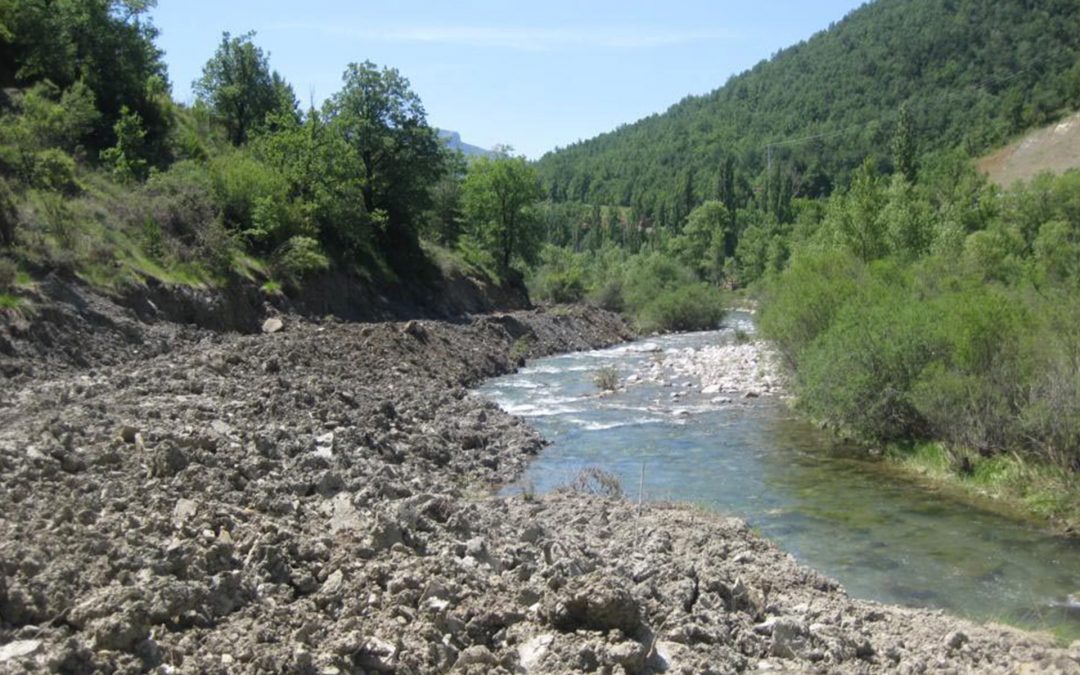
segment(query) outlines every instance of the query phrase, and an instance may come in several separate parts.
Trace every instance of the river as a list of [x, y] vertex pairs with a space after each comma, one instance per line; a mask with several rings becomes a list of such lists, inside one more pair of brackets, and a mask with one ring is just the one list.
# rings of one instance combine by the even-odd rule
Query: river
[[1026, 523], [983, 510], [907, 480], [883, 462], [866, 460], [799, 417], [779, 397], [747, 398], [728, 393], [729, 400], [701, 392], [700, 382], [675, 372], [660, 382], [646, 380], [602, 397], [592, 379], [601, 367], [615, 367], [622, 379], [651, 370], [663, 354], [733, 342], [735, 329], [753, 332], [748, 316], [735, 312], [720, 331], [667, 336], [608, 349], [532, 361], [517, 373], [487, 382], [478, 391], [510, 412], [524, 417], [551, 442], [518, 483], [505, 489], [510, 493], [531, 490], [545, 492], [568, 483], [581, 468], [596, 466], [618, 475], [630, 499], [690, 501], [741, 518], [804, 563], [836, 579], [855, 597], [911, 606], [938, 608], [981, 621], [997, 621], [1054, 632], [1063, 640], [1080, 639], [1080, 543], [1054, 536]]

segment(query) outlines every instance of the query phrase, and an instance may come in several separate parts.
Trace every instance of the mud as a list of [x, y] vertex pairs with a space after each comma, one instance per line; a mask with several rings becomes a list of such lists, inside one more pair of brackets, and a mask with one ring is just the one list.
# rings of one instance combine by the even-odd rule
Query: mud
[[800, 565], [738, 521], [676, 505], [641, 505], [582, 489], [545, 496], [495, 497], [491, 488], [514, 477], [544, 443], [529, 427], [468, 392], [469, 385], [513, 369], [521, 358], [611, 344], [631, 335], [612, 314], [574, 310], [507, 314], [453, 322], [311, 323], [286, 315], [278, 332], [243, 335], [161, 327], [153, 350], [86, 352], [83, 367], [23, 369], [0, 390], [0, 672], [418, 673], [703, 672], [1080, 672], [1080, 645], [1059, 650], [1045, 638], [920, 611], [850, 600], [835, 583]]

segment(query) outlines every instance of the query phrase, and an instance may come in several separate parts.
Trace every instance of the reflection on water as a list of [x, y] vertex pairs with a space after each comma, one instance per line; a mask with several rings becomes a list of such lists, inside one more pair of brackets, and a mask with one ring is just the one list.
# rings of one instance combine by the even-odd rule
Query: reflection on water
[[[512, 413], [524, 416], [551, 441], [520, 482], [543, 492], [566, 483], [581, 467], [598, 465], [619, 475], [635, 495], [643, 465], [645, 499], [673, 499], [700, 503], [741, 517], [804, 562], [838, 580], [853, 596], [909, 605], [941, 608], [982, 620], [996, 620], [1052, 629], [1068, 639], [1080, 638], [1080, 614], [1063, 600], [1080, 591], [1080, 546], [896, 478], [886, 466], [857, 458], [774, 399], [737, 400], [731, 405], [715, 405], [688, 379], [637, 385], [613, 395], [599, 397], [591, 378], [597, 369], [611, 364], [625, 377], [649, 364], [656, 350], [698, 347], [730, 339], [730, 330], [675, 336], [594, 352], [538, 360], [516, 374], [488, 382], [479, 391]], [[748, 328], [746, 316], [734, 316], [742, 328]]]

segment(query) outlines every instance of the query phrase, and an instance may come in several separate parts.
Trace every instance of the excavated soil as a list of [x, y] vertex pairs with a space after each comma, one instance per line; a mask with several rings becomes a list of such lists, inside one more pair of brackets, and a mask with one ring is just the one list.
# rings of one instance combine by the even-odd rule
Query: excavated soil
[[799, 564], [735, 520], [676, 505], [640, 505], [609, 495], [602, 479], [550, 496], [496, 497], [491, 488], [516, 476], [544, 444], [535, 431], [466, 390], [481, 379], [510, 371], [521, 357], [596, 347], [629, 338], [629, 330], [612, 314], [576, 310], [495, 315], [456, 323], [428, 321], [371, 324], [309, 323], [286, 317], [281, 332], [243, 336], [191, 330], [154, 339], [152, 349], [88, 350], [81, 367], [14, 364], [0, 394], [0, 672], [318, 673], [805, 672], [1080, 672], [1080, 647], [1055, 649], [1047, 639], [999, 627], [982, 627], [946, 615], [852, 600], [834, 583]]

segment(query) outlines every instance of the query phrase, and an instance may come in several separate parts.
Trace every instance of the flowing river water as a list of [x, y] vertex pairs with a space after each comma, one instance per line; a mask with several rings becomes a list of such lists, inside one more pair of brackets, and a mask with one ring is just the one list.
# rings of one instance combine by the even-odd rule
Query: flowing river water
[[602, 397], [593, 381], [599, 369], [613, 366], [623, 379], [648, 371], [666, 353], [732, 342], [735, 328], [754, 330], [746, 314], [734, 313], [719, 331], [668, 336], [608, 349], [536, 360], [515, 374], [491, 380], [478, 391], [509, 412], [524, 417], [551, 442], [518, 483], [505, 489], [511, 493], [528, 489], [545, 492], [568, 483], [583, 467], [598, 467], [618, 475], [630, 499], [689, 501], [740, 517], [804, 563], [838, 580], [852, 596], [911, 606], [938, 608], [982, 621], [996, 621], [1052, 631], [1064, 640], [1080, 639], [1080, 543], [1047, 534], [1030, 524], [989, 512], [903, 479], [885, 463], [865, 460], [795, 414], [779, 397], [744, 398], [729, 393], [730, 400], [701, 392], [700, 382], [674, 373], [658, 382], [647, 379]]

